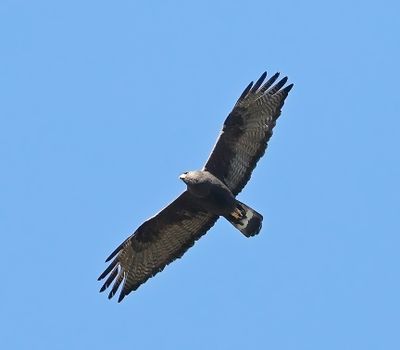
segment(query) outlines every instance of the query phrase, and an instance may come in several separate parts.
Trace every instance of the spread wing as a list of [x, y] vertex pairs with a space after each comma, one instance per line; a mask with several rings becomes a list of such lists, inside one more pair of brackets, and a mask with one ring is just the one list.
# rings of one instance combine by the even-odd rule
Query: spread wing
[[146, 221], [107, 258], [106, 262], [114, 259], [98, 279], [99, 281], [109, 275], [100, 291], [103, 291], [113, 284], [112, 288], [108, 296], [110, 298], [114, 296], [122, 283], [122, 286], [118, 302], [131, 292], [135, 290], [148, 279], [164, 269], [164, 267], [176, 259], [181, 257], [192, 245], [214, 225], [219, 217], [202, 210], [197, 206], [190, 193], [185, 191], [169, 205], [153, 217]]
[[233, 109], [224, 122], [223, 128], [210, 156], [203, 169], [207, 170], [216, 176], [228, 186], [234, 195], [237, 195], [243, 188], [251, 177], [251, 174], [258, 161], [263, 155], [267, 147], [267, 143], [272, 135], [272, 130], [280, 113], [286, 97], [293, 86], [293, 83], [283, 88], [287, 80], [287, 76], [274, 84], [280, 74], [277, 73], [264, 83], [267, 75], [265, 71], [255, 84], [252, 81], [243, 92]]

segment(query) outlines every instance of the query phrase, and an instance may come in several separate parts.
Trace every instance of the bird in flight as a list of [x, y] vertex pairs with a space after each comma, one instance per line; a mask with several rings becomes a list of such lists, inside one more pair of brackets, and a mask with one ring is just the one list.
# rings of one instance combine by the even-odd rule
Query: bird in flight
[[236, 198], [249, 180], [258, 161], [264, 154], [285, 100], [294, 84], [287, 85], [287, 76], [278, 81], [279, 72], [267, 79], [267, 73], [265, 71], [255, 83], [251, 82], [245, 89], [224, 122], [222, 129], [215, 145], [202, 170], [190, 171], [181, 174], [179, 178], [186, 184], [187, 188], [177, 198], [155, 215], [140, 225], [135, 232], [113, 251], [106, 261], [111, 262], [104, 272], [99, 276], [98, 280], [106, 279], [100, 290], [102, 292], [112, 285], [108, 298], [112, 298], [121, 286], [118, 302], [122, 301], [126, 295], [135, 290], [153, 276], [164, 269], [166, 265], [179, 258], [222, 217], [227, 220], [247, 238], [259, 233], [262, 223], [262, 215]]

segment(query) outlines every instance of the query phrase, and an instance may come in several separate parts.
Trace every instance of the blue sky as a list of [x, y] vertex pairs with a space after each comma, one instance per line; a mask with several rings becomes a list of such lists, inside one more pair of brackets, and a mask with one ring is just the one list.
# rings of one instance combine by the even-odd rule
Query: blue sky
[[[0, 5], [0, 184], [0, 229], [2, 234], [0, 344], [4, 349], [246, 349], [400, 349], [398, 327], [400, 320], [399, 246], [400, 106], [398, 90], [400, 59], [398, 5], [395, 1], [283, 1], [121, 2], [91, 1], [2, 1]], [[264, 214], [263, 230], [256, 238], [246, 239], [226, 222], [220, 221], [193, 249], [119, 304], [98, 293], [97, 275], [105, 268], [104, 258], [140, 224], [174, 198], [184, 187], [178, 177], [181, 172], [202, 167], [227, 114], [248, 82], [258, 78], [263, 71], [284, 73], [294, 85], [267, 151], [253, 174], [252, 180], [239, 198]]]

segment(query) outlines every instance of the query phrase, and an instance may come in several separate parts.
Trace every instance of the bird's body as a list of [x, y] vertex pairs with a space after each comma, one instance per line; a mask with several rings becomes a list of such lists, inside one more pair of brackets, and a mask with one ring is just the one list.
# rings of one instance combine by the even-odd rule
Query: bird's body
[[261, 228], [262, 216], [247, 206], [237, 200], [231, 191], [222, 181], [206, 170], [199, 170], [184, 173], [180, 177], [187, 185], [188, 192], [193, 196], [192, 201], [198, 204], [199, 207], [215, 215], [224, 217], [237, 228], [246, 236], [252, 236], [257, 234]]
[[221, 181], [209, 172], [199, 170], [201, 171], [191, 171], [183, 174], [179, 177], [186, 183], [188, 192], [194, 196], [193, 200], [197, 202], [199, 206], [218, 216], [222, 216], [227, 215], [232, 212], [235, 206], [235, 197], [226, 185]]
[[103, 291], [113, 284], [109, 298], [115, 295], [122, 283], [119, 302], [127, 295], [160, 271], [171, 262], [180, 257], [203, 235], [215, 224], [219, 217], [224, 217], [246, 237], [254, 236], [260, 232], [263, 216], [236, 198], [248, 181], [258, 161], [264, 153], [283, 104], [293, 84], [284, 87], [287, 81], [286, 77], [274, 84], [278, 77], [278, 72], [265, 82], [266, 72], [254, 83], [250, 83], [240, 96], [233, 109], [226, 119], [219, 137], [203, 169], [184, 173], [180, 177], [187, 185], [187, 189], [165, 208], [146, 221], [109, 256], [106, 261], [113, 260], [104, 272], [100, 275], [99, 280], [108, 276], [100, 291]]

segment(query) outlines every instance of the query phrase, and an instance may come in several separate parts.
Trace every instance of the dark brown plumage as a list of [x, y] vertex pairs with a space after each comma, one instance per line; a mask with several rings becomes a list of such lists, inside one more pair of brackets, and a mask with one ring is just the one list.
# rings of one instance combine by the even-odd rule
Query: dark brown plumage
[[221, 215], [228, 220], [246, 236], [252, 236], [258, 233], [261, 227], [262, 215], [234, 198], [240, 192], [249, 180], [257, 162], [264, 153], [283, 104], [293, 84], [283, 87], [287, 81], [286, 77], [273, 85], [279, 76], [278, 72], [264, 83], [266, 72], [254, 83], [249, 83], [225, 121], [222, 130], [213, 150], [202, 171], [183, 173], [181, 178], [189, 188], [156, 215], [146, 221], [112, 253], [106, 261], [112, 261], [106, 270], [100, 275], [99, 280], [107, 278], [100, 291], [103, 291], [113, 284], [109, 297], [114, 296], [122, 284], [119, 301], [164, 268], [167, 264], [180, 257], [203, 235], [212, 227]]
[[136, 289], [149, 278], [162, 271], [168, 263], [180, 257], [204, 234], [217, 222], [218, 216], [202, 211], [192, 203], [190, 194], [186, 191], [157, 214], [146, 221], [107, 258], [107, 262], [114, 258], [112, 262], [99, 278], [100, 281], [111, 272], [100, 291], [104, 291], [115, 281], [114, 285], [109, 294], [109, 299], [116, 293], [119, 286], [124, 279], [125, 281], [119, 297], [119, 302], [130, 292]]
[[234, 195], [239, 194], [249, 180], [254, 169], [258, 161], [266, 151], [268, 141], [272, 135], [272, 130], [280, 113], [285, 99], [292, 88], [293, 84], [288, 85], [283, 89], [281, 89], [287, 81], [287, 77], [284, 78], [269, 90], [267, 89], [278, 79], [279, 73], [277, 73], [268, 80], [265, 84], [261, 86], [262, 82], [267, 77], [265, 72], [254, 85], [250, 83], [239, 98], [232, 111], [225, 120], [223, 128], [220, 135], [204, 168], [214, 174], [229, 187]]

